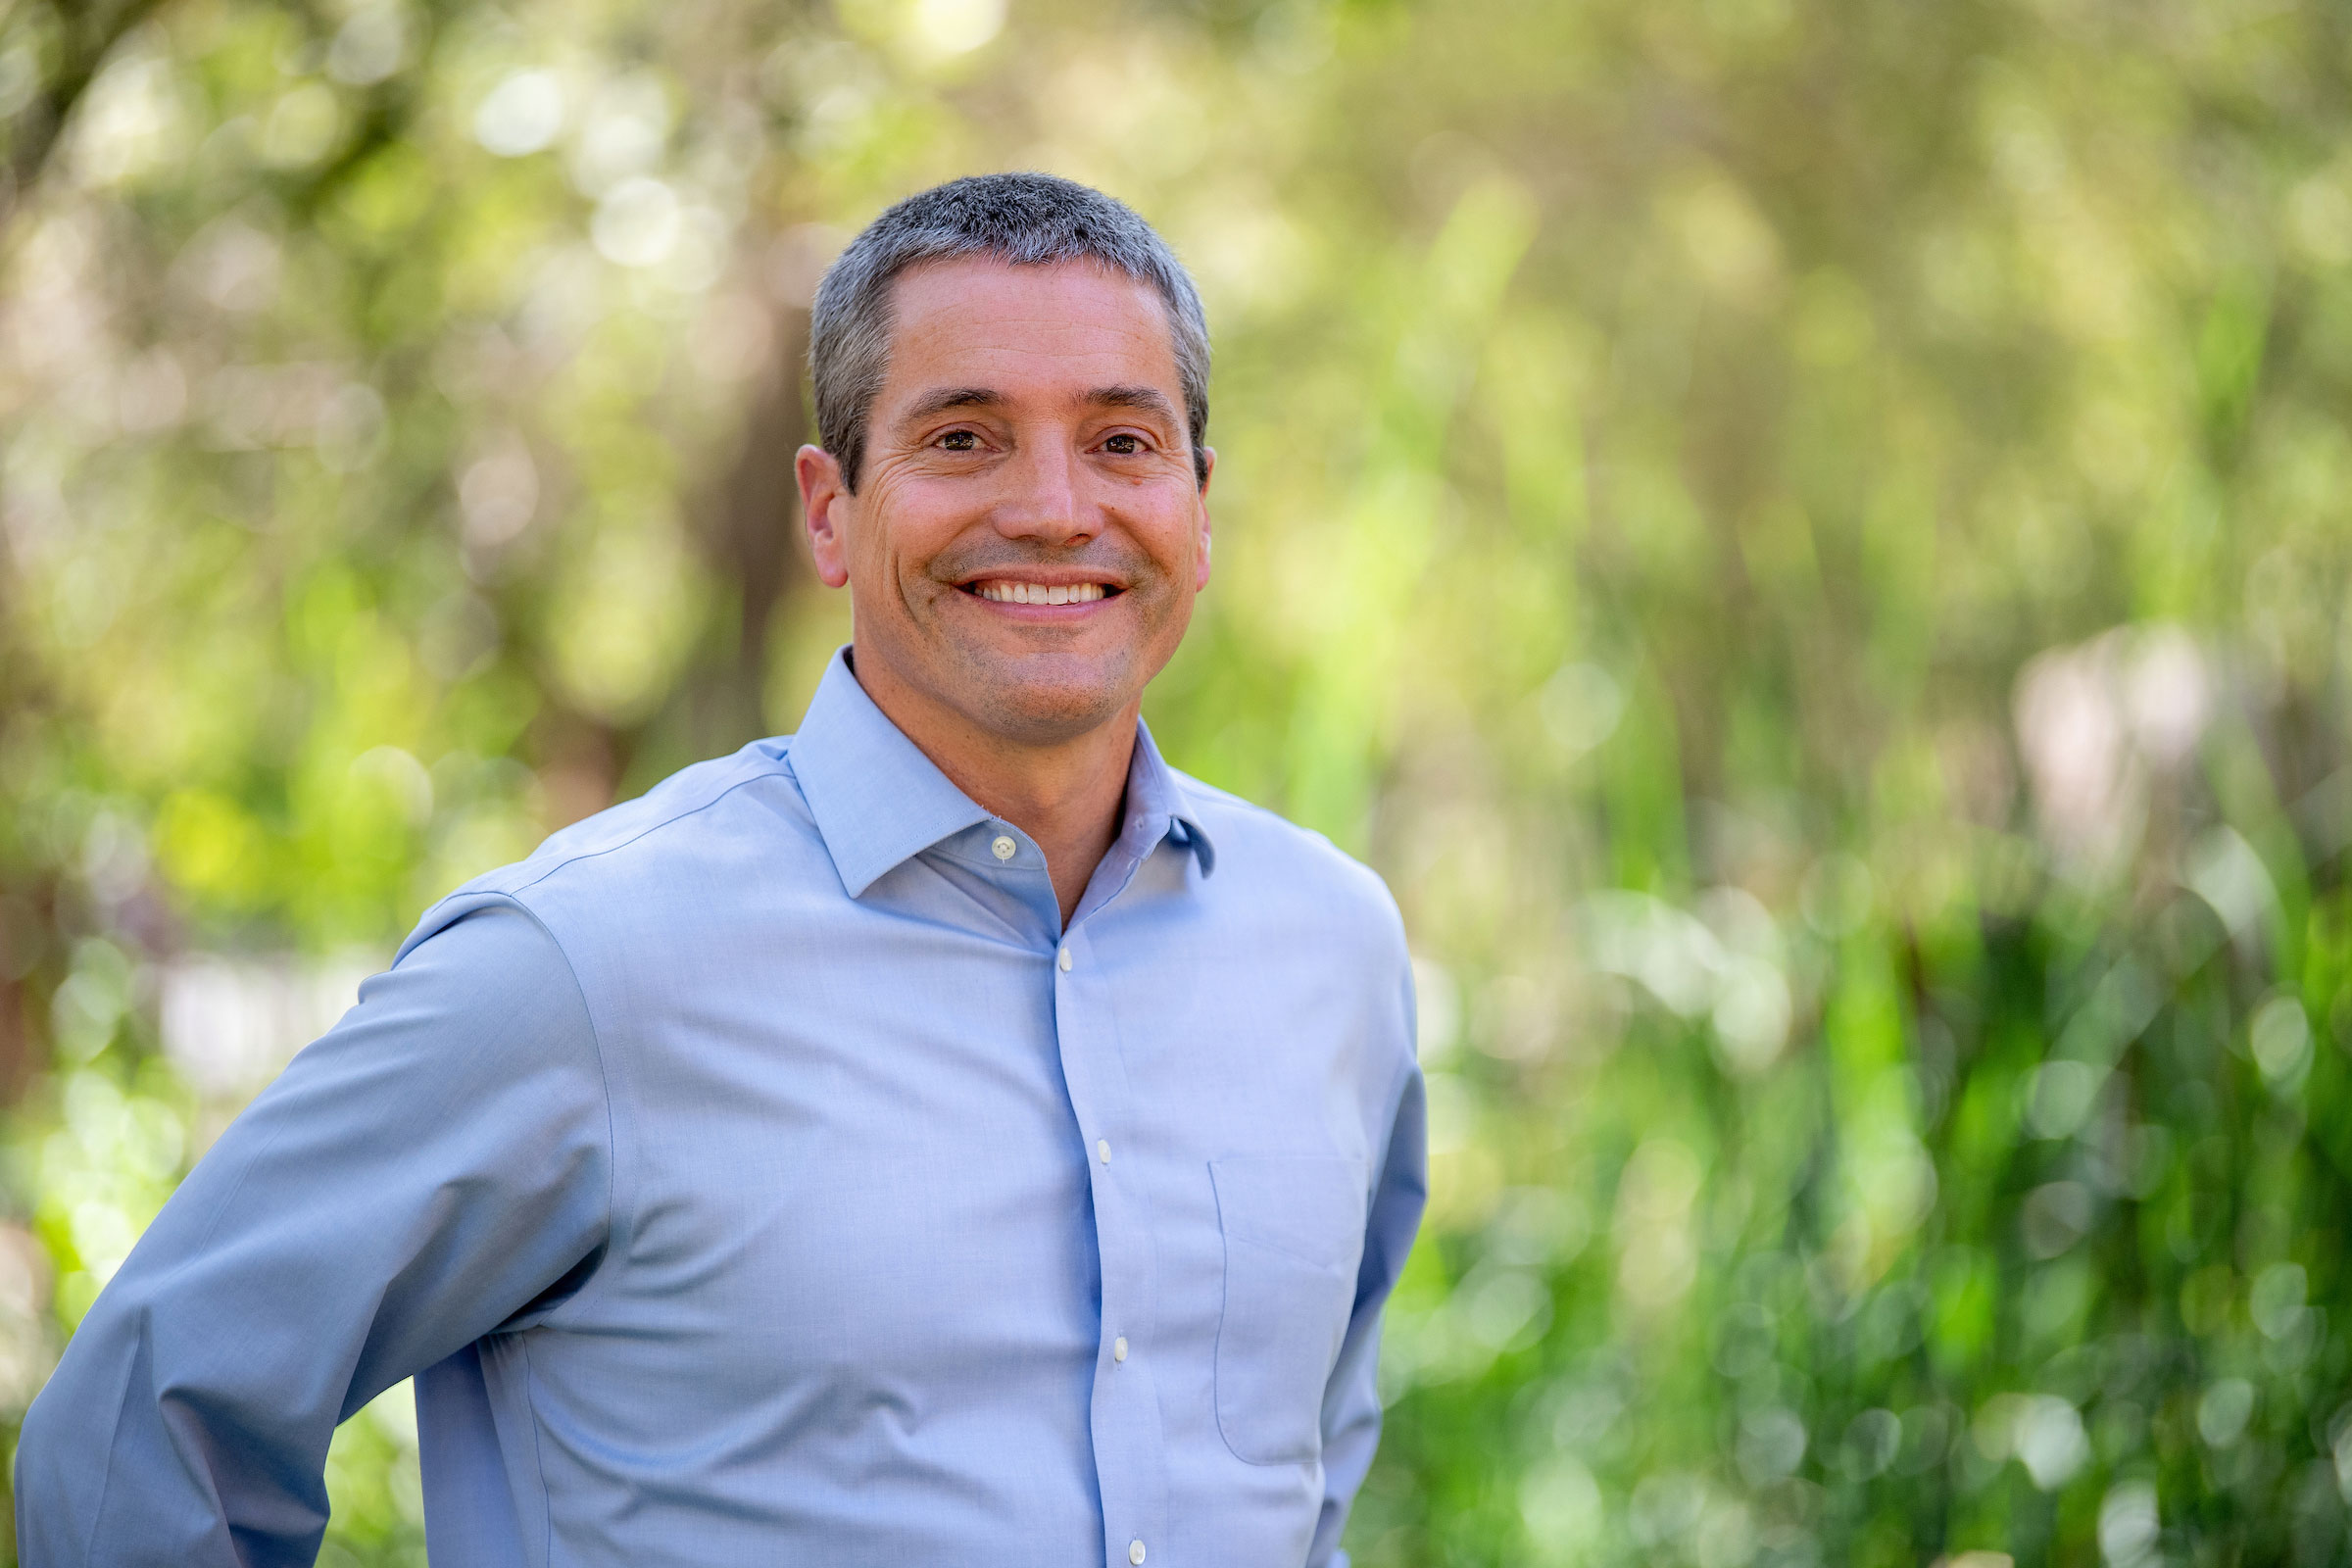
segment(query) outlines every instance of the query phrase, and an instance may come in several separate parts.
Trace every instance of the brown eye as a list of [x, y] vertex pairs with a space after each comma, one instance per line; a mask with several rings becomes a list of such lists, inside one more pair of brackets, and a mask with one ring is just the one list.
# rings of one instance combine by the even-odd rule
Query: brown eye
[[950, 451], [967, 452], [976, 450], [978, 442], [976, 434], [972, 431], [959, 429], [949, 432], [941, 438], [941, 445]]
[[1115, 455], [1139, 455], [1143, 450], [1143, 445], [1140, 439], [1134, 435], [1122, 433], [1111, 436], [1104, 443], [1105, 450]]

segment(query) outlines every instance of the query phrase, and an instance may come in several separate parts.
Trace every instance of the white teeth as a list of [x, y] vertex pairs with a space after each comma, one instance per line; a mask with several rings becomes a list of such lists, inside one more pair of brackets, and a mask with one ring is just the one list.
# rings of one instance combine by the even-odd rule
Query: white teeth
[[1057, 605], [1101, 601], [1107, 591], [1102, 583], [1084, 583], [1066, 586], [1036, 584], [1014, 581], [992, 580], [980, 584], [979, 596], [992, 602]]

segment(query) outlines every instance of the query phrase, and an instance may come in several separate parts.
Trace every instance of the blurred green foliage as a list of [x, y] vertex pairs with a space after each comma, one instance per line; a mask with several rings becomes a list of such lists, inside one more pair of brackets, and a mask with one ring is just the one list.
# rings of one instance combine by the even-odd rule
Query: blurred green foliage
[[[1435, 1144], [1431, 1219], [1390, 1317], [1390, 1433], [1349, 1536], [1360, 1564], [1747, 1563], [2345, 1563], [2352, 1474], [2352, 928], [2347, 485], [2352, 483], [2352, 16], [2317, 4], [1785, 0], [1199, 0], [1194, 5], [981, 0], [347, 0], [24, 1], [0, 14], [0, 1042], [14, 1223], [0, 1231], [0, 1397], [15, 1410], [187, 1161], [437, 893], [685, 762], [791, 725], [847, 615], [798, 565], [789, 481], [808, 288], [833, 249], [888, 199], [957, 172], [1038, 166], [1105, 185], [1159, 222], [1201, 275], [1217, 336], [1218, 575], [1149, 713], [1177, 762], [1327, 831], [1389, 877], [1419, 952]], [[420, 1562], [413, 1424], [396, 1392], [337, 1439], [331, 1561]]]

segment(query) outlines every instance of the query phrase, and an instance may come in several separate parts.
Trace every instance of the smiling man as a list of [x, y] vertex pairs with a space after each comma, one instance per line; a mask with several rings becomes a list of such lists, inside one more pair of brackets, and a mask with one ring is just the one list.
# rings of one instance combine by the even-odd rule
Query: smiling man
[[326, 1520], [322, 1466], [335, 1424], [414, 1374], [431, 1556], [459, 1565], [1290, 1568], [1329, 1562], [1377, 1438], [1376, 1327], [1423, 1204], [1421, 1098], [1400, 924], [1379, 881], [1320, 840], [1167, 767], [1138, 717], [1142, 690], [1177, 648], [1209, 569], [1206, 332], [1194, 287], [1156, 233], [1115, 200], [1055, 178], [1003, 174], [946, 184], [891, 208], [850, 247], [819, 288], [810, 350], [822, 443], [798, 455], [807, 524], [821, 577], [850, 591], [855, 623], [797, 733], [687, 770], [438, 904], [340, 1025], [302, 1054], [200, 1162], [91, 1310], [24, 1425], [16, 1488], [25, 1564], [308, 1564]]

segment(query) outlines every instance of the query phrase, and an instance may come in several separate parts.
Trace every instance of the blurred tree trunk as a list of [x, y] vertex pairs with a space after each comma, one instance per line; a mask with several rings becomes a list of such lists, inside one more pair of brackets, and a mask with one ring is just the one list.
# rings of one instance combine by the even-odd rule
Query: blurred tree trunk
[[698, 538], [713, 574], [735, 606], [733, 647], [716, 651], [698, 674], [689, 709], [697, 749], [712, 755], [732, 749], [773, 727], [762, 708], [772, 637], [789, 596], [805, 576], [794, 536], [799, 514], [794, 467], [797, 449], [810, 435], [802, 383], [808, 318], [805, 307], [777, 306], [769, 317], [770, 349], [753, 390], [736, 458], [703, 507]]
[[0, 226], [14, 217], [22, 194], [40, 178], [74, 109], [116, 45], [160, 7], [162, 0], [68, 0], [62, 5], [51, 2], [9, 5], [0, 35], [29, 40], [44, 77], [6, 129], [5, 184], [0, 186]]

